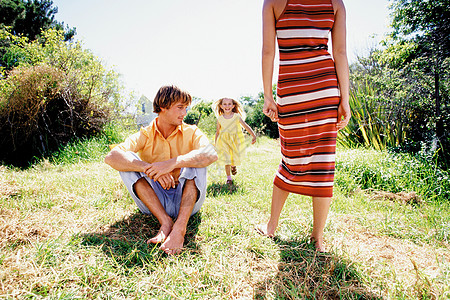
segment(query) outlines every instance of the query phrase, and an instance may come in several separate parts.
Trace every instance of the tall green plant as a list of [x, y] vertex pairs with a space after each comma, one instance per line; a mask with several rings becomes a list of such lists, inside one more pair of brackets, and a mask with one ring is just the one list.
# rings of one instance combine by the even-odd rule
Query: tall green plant
[[401, 122], [390, 122], [390, 115], [392, 112], [382, 99], [377, 98], [373, 86], [366, 81], [359, 81], [350, 91], [350, 106], [352, 110], [352, 117], [347, 127], [340, 131], [338, 135], [338, 143], [346, 147], [352, 147], [363, 146], [367, 148], [372, 148], [378, 150], [383, 150], [389, 147], [396, 147], [403, 143], [406, 139], [406, 135], [403, 127], [406, 125]]

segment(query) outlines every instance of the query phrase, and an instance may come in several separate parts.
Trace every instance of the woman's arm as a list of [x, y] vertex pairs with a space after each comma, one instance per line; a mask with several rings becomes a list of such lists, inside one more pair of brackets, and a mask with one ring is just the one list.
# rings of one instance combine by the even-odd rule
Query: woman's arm
[[351, 112], [349, 104], [349, 71], [346, 47], [346, 14], [345, 7], [342, 0], [332, 0], [335, 13], [335, 21], [331, 33], [333, 58], [335, 62], [335, 66], [338, 80], [341, 98], [338, 110], [338, 121], [336, 126], [338, 130], [343, 129], [348, 123], [351, 116]]
[[263, 113], [274, 121], [278, 121], [278, 115], [277, 108], [274, 98], [273, 100], [272, 86], [272, 82], [274, 66], [276, 34], [275, 24], [276, 22], [274, 13], [273, 0], [265, 0], [263, 6], [263, 12], [262, 16], [263, 20], [263, 34], [262, 57], [262, 74], [264, 94], [264, 100]]

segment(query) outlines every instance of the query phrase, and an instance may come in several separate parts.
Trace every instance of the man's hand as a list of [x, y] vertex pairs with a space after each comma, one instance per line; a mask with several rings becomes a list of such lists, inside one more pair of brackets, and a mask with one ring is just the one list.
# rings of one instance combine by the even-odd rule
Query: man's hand
[[157, 181], [158, 181], [163, 188], [163, 189], [167, 189], [166, 190], [171, 188], [175, 188], [175, 181], [172, 175], [169, 173], [170, 174], [165, 174], [159, 177]]
[[170, 160], [159, 162], [155, 162], [150, 165], [145, 171], [146, 175], [150, 178], [151, 178], [155, 181], [158, 181], [161, 176], [168, 174], [174, 169], [176, 161], [175, 159], [168, 159]]

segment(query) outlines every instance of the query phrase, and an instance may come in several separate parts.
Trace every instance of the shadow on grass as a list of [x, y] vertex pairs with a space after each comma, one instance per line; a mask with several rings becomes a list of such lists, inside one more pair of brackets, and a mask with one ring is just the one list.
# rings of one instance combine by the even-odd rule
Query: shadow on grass
[[[80, 238], [82, 245], [89, 246], [99, 246], [109, 256], [113, 258], [115, 262], [123, 267], [132, 269], [132, 268], [151, 264], [168, 255], [159, 250], [160, 244], [146, 244], [147, 240], [156, 235], [160, 227], [158, 220], [154, 217], [137, 212], [98, 232], [83, 234], [79, 234], [75, 237]], [[195, 240], [201, 220], [201, 211], [190, 217], [187, 227], [184, 246], [186, 250], [184, 253], [198, 252], [199, 248]]]
[[267, 278], [263, 281], [258, 283], [255, 288], [254, 299], [264, 299], [274, 297], [277, 299], [381, 299], [381, 297], [374, 294], [365, 287], [361, 276], [352, 265], [352, 263], [336, 256], [331, 253], [324, 253], [316, 252], [313, 244], [309, 242], [308, 238], [301, 240], [283, 240], [276, 237], [273, 241], [280, 247], [280, 261], [278, 265], [278, 273], [273, 277]]
[[234, 182], [234, 184], [233, 185], [229, 185], [225, 183], [214, 183], [216, 182], [209, 184], [207, 188], [207, 196], [212, 197], [214, 197], [222, 195], [227, 195], [239, 193], [243, 193], [244, 191], [243, 187], [238, 183]]

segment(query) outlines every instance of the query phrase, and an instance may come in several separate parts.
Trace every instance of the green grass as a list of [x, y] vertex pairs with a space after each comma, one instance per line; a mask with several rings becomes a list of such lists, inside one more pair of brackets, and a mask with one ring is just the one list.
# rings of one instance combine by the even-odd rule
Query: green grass
[[[102, 162], [110, 139], [90, 140], [68, 146], [52, 159], [45, 160], [25, 170], [0, 167], [0, 298], [103, 299], [379, 299], [446, 299], [450, 296], [449, 203], [438, 190], [449, 191], [445, 173], [411, 157], [376, 151], [338, 149], [336, 187], [324, 238], [329, 253], [319, 255], [308, 241], [312, 225], [311, 198], [290, 194], [283, 211], [276, 239], [266, 239], [253, 230], [254, 225], [266, 221], [269, 215], [272, 183], [280, 158], [277, 142], [261, 136], [256, 143], [247, 149], [247, 155], [235, 178], [236, 186], [232, 191], [225, 184], [225, 171], [214, 164], [209, 167], [207, 199], [200, 212], [189, 220], [184, 253], [174, 257], [167, 256], [154, 246], [149, 246], [144, 242], [158, 231], [157, 219], [140, 214], [116, 172]], [[409, 204], [372, 196], [379, 190], [387, 192], [413, 191], [420, 195], [422, 202]]]

